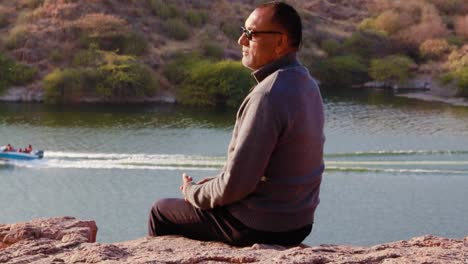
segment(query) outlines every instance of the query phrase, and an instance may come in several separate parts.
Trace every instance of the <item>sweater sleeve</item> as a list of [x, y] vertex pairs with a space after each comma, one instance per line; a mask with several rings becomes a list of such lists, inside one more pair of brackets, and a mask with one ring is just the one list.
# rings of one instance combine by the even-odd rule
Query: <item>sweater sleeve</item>
[[252, 94], [241, 108], [237, 122], [237, 127], [234, 131], [235, 144], [231, 145], [228, 153], [228, 159], [224, 169], [220, 176], [210, 181], [203, 184], [189, 184], [185, 190], [185, 196], [190, 203], [198, 208], [207, 209], [230, 204], [240, 200], [247, 196], [254, 191], [257, 185], [264, 175], [265, 168], [267, 167], [271, 154], [275, 146], [281, 130], [279, 119], [269, 97], [269, 94], [258, 92]]

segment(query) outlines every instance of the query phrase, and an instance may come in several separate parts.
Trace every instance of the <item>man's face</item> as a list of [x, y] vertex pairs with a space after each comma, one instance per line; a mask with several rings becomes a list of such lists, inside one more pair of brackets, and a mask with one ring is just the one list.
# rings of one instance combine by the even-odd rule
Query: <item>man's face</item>
[[[256, 70], [269, 63], [279, 58], [279, 57], [275, 49], [277, 48], [278, 42], [281, 38], [281, 34], [253, 34], [251, 41], [247, 38], [246, 34], [242, 34], [237, 42], [242, 46], [242, 64], [246, 67], [252, 70]], [[246, 20], [245, 24], [245, 28], [253, 32], [258, 31], [281, 31], [276, 24], [272, 23], [273, 8], [262, 8], [260, 9], [255, 9]]]

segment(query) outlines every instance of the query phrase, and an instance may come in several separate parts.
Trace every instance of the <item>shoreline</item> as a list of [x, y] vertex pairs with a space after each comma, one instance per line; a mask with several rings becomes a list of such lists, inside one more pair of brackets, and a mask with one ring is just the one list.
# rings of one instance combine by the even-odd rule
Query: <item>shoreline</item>
[[[177, 102], [175, 95], [169, 91], [162, 90], [158, 92], [155, 96], [151, 97], [131, 98], [124, 101], [115, 99], [105, 99], [94, 97], [83, 97], [78, 101], [69, 102], [72, 104], [134, 104], [157, 103], [168, 103], [173, 104]], [[37, 103], [44, 104], [43, 95], [42, 91], [33, 90], [26, 87], [13, 87], [8, 90], [4, 94], [0, 96], [0, 102], [21, 103]]]
[[[433, 102], [442, 103], [454, 106], [468, 107], [468, 98], [457, 97], [455, 88], [451, 87], [443, 87], [432, 83], [431, 88], [423, 91], [409, 92], [394, 93], [393, 96], [401, 97], [429, 102]], [[172, 104], [177, 103], [175, 95], [168, 91], [160, 91], [156, 96], [152, 97], [134, 98], [123, 101], [122, 100], [94, 98], [90, 97], [84, 97], [77, 101], [71, 103], [76, 104], [133, 104], [156, 103], [167, 103]], [[42, 91], [32, 90], [25, 87], [12, 87], [4, 95], [0, 96], [0, 102], [23, 103], [37, 103], [44, 104]], [[379, 88], [370, 88], [374, 90]]]
[[395, 96], [408, 98], [411, 99], [415, 99], [428, 102], [432, 102], [443, 103], [448, 104], [454, 106], [468, 107], [468, 99], [460, 97], [446, 97], [436, 93], [431, 93], [430, 90], [429, 91], [421, 92], [404, 93], [398, 94], [394, 94]]

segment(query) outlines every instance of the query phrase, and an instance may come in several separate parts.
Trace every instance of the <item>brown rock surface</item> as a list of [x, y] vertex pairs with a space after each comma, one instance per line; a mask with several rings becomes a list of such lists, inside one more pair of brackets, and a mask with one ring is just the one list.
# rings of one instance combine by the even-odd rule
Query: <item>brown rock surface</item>
[[109, 244], [95, 243], [97, 228], [94, 221], [81, 221], [71, 217], [40, 219], [25, 223], [6, 225], [0, 225], [0, 263], [152, 263], [344, 263], [468, 263], [468, 236], [464, 240], [450, 239], [432, 236], [417, 237], [407, 241], [401, 241], [368, 247], [329, 245], [324, 245], [312, 247], [302, 247], [284, 248], [277, 246], [259, 245], [243, 248], [237, 248], [216, 242], [206, 242], [196, 241], [176, 236], [169, 236], [152, 238], [148, 237], [126, 242]]

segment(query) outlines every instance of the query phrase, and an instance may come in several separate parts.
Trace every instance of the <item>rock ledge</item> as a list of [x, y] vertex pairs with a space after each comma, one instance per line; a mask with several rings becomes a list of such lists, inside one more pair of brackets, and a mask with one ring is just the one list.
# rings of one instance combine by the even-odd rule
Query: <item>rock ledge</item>
[[285, 248], [277, 246], [257, 244], [251, 247], [241, 248], [236, 248], [217, 242], [208, 242], [196, 241], [177, 236], [153, 237], [146, 237], [131, 241], [109, 244], [95, 243], [97, 231], [97, 227], [94, 221], [82, 221], [69, 216], [60, 218], [38, 219], [30, 222], [5, 225], [0, 224], [0, 263], [12, 263], [16, 264], [29, 263], [343, 263], [461, 263], [468, 263], [468, 236], [461, 240], [430, 236], [417, 237], [407, 241], [400, 241], [368, 247], [363, 247], [332, 245], [324, 245], [312, 247], [301, 247]]

